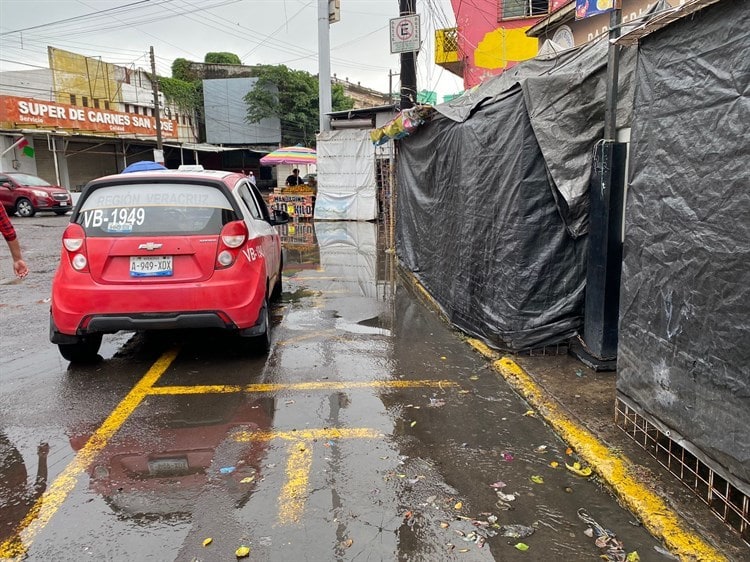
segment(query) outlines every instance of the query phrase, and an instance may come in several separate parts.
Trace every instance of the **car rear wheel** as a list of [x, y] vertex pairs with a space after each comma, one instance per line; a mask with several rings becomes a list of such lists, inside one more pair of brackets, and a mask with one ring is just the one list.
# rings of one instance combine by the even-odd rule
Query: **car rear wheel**
[[15, 213], [22, 217], [33, 217], [36, 212], [30, 200], [25, 198], [20, 198], [16, 203]]
[[273, 290], [271, 294], [271, 300], [276, 301], [280, 300], [282, 294], [283, 288], [282, 276], [283, 264], [283, 257], [280, 261], [280, 263], [277, 278]]
[[269, 351], [271, 344], [270, 310], [268, 297], [265, 297], [264, 304], [261, 313], [263, 325], [262, 328], [263, 331], [260, 335], [253, 337], [251, 343], [253, 351], [259, 354], [264, 354]]
[[58, 344], [59, 350], [63, 358], [71, 362], [90, 362], [97, 358], [98, 353], [102, 340], [102, 334], [93, 334], [91, 335], [82, 337], [79, 342], [67, 344]]

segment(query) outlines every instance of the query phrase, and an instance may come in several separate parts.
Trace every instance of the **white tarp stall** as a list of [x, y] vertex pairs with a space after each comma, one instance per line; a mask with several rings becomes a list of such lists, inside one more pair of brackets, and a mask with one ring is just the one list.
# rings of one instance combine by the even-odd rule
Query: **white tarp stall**
[[314, 214], [314, 220], [341, 220], [369, 221], [377, 219], [377, 187], [375, 175], [375, 154], [369, 135], [369, 130], [337, 130], [320, 132], [317, 137], [317, 154], [318, 188]]
[[315, 232], [319, 247], [321, 267], [330, 278], [328, 289], [338, 288], [349, 294], [371, 298], [377, 298], [377, 225], [373, 223], [359, 222], [314, 222]]

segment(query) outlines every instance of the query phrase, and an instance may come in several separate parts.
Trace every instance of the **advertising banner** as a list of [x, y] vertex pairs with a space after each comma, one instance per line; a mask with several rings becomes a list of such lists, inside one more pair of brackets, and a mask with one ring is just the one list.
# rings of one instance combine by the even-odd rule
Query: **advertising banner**
[[620, 4], [619, 0], [576, 0], [576, 8], [575, 10], [576, 20], [584, 19], [585, 18], [602, 14], [612, 11], [613, 9], [620, 8]]
[[282, 194], [268, 194], [268, 204], [269, 208], [288, 212], [291, 217], [305, 218], [309, 218], [313, 217], [313, 193], [311, 192], [308, 194], [304, 193]]
[[[104, 133], [156, 136], [156, 124], [155, 117], [94, 108], [75, 106], [21, 97], [0, 95], [0, 124], [6, 127], [23, 126], [35, 126], [41, 129], [47, 128]], [[167, 138], [177, 138], [177, 121], [161, 118], [162, 135]]]

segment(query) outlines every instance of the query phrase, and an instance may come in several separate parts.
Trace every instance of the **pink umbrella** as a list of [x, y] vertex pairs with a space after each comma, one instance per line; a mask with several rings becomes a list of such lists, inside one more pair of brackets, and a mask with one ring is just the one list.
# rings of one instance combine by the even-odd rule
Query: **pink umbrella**
[[280, 148], [268, 154], [260, 159], [260, 164], [268, 166], [282, 164], [316, 164], [317, 159], [316, 150], [300, 146], [281, 147]]

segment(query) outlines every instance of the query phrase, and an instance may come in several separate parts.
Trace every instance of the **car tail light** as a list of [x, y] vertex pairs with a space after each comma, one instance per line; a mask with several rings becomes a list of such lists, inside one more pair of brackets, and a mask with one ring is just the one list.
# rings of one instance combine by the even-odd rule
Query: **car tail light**
[[248, 233], [246, 224], [242, 221], [234, 221], [225, 225], [220, 233], [219, 244], [216, 261], [215, 269], [222, 269], [231, 266], [235, 261], [241, 250], [240, 249], [248, 239]]
[[88, 272], [88, 262], [86, 253], [85, 238], [85, 233], [83, 227], [77, 224], [69, 224], [63, 234], [63, 245], [64, 251], [67, 255], [73, 268], [78, 272]]

